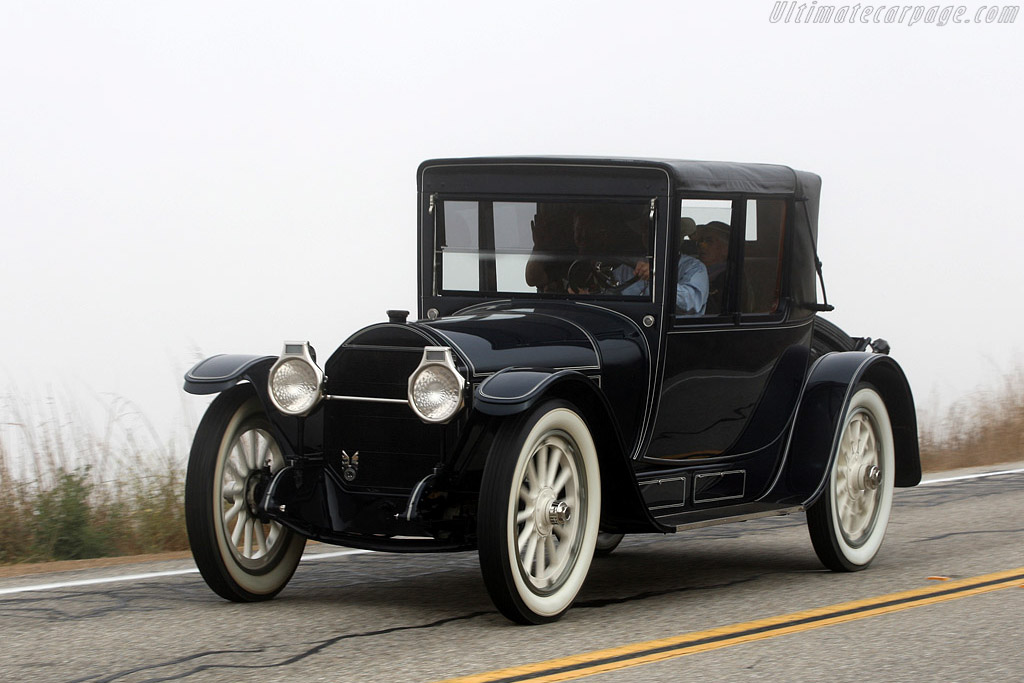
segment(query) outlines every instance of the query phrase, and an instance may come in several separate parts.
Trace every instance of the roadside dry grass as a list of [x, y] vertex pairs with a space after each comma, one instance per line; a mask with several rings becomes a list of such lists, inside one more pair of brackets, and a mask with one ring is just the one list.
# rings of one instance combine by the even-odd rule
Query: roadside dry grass
[[[137, 412], [112, 410], [105, 426], [95, 430], [73, 410], [63, 410], [56, 400], [47, 401], [44, 414], [25, 415], [21, 407], [8, 400], [5, 420], [0, 428], [0, 565], [64, 561], [182, 551], [188, 548], [183, 505], [185, 460], [188, 446], [182, 443], [161, 444], [143, 417], [140, 429]], [[922, 411], [919, 424], [922, 466], [927, 472], [1019, 461], [1024, 453], [1024, 367], [1008, 375], [1000, 386], [971, 394], [934, 415]], [[126, 414], [136, 422], [126, 425]]]
[[1020, 367], [1006, 375], [999, 386], [976, 391], [957, 401], [937, 415], [920, 415], [919, 437], [923, 470], [930, 472], [1018, 461], [1024, 458], [1024, 367]]
[[0, 564], [41, 562], [130, 555], [188, 549], [183, 507], [184, 473], [183, 449], [176, 443], [161, 444], [149, 423], [124, 401], [113, 402], [104, 423], [97, 424], [77, 410], [64, 408], [62, 401], [51, 399], [34, 409], [7, 396], [0, 432]]

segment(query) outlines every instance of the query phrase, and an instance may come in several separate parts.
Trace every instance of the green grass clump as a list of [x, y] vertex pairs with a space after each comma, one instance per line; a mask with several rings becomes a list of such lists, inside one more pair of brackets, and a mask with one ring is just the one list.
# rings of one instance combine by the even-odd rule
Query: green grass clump
[[5, 477], [0, 485], [0, 564], [78, 559], [183, 550], [188, 548], [183, 505], [183, 472], [177, 467], [135, 473], [115, 482], [96, 482], [88, 466], [72, 471], [58, 471], [51, 477], [52, 483], [43, 486], [12, 481]]
[[0, 425], [0, 564], [68, 560], [188, 549], [184, 518], [184, 453], [173, 443], [162, 445], [151, 426], [129, 403], [119, 399], [106, 408], [107, 419], [100, 429], [81, 410], [67, 410], [56, 400], [48, 399], [42, 412], [30, 401], [15, 401], [8, 397], [5, 418]]

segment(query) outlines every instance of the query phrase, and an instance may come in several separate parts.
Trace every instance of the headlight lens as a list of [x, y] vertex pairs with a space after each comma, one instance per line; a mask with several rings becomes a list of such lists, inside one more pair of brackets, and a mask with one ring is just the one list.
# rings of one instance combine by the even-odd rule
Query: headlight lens
[[302, 415], [310, 411], [317, 403], [321, 395], [320, 378], [317, 368], [301, 357], [283, 357], [272, 368], [269, 380], [271, 398], [278, 409], [287, 414], [294, 415]]
[[462, 408], [464, 379], [454, 368], [450, 349], [439, 347], [427, 347], [421, 364], [409, 379], [409, 400], [412, 408], [423, 421], [431, 423], [443, 423], [448, 421]]

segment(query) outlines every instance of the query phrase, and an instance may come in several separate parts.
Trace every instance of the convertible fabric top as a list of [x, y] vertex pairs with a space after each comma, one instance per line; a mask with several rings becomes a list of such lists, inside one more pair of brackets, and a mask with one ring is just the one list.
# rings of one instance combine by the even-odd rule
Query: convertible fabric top
[[532, 167], [609, 167], [662, 169], [668, 176], [675, 192], [698, 193], [775, 194], [792, 195], [799, 199], [808, 199], [816, 203], [820, 189], [821, 178], [815, 174], [796, 170], [786, 166], [773, 164], [680, 160], [648, 158], [554, 157], [491, 157], [427, 160], [420, 165], [418, 176], [420, 189], [423, 189], [424, 173], [432, 168], [439, 170], [444, 167], [473, 166], [489, 167], [496, 172], [500, 167], [512, 172], [515, 166]]

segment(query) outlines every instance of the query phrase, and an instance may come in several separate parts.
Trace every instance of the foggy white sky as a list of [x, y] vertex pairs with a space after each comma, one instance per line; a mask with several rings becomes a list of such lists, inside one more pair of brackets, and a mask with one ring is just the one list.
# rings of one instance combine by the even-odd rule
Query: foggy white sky
[[823, 176], [819, 247], [835, 321], [853, 334], [886, 337], [909, 376], [920, 405], [957, 398], [1020, 364], [1024, 333], [1017, 310], [1024, 285], [1024, 238], [1019, 214], [1024, 106], [1024, 17], [1009, 25], [834, 25], [769, 23], [774, 2], [301, 2], [3, 2], [0, 8], [0, 288], [3, 293], [0, 377], [5, 423], [53, 396], [90, 412], [125, 401], [136, 405], [161, 434], [200, 414], [206, 402], [181, 393], [181, 374], [199, 358], [218, 352], [278, 353], [283, 338], [307, 339], [329, 350], [359, 327], [382, 319], [387, 308], [415, 309], [415, 169], [421, 160], [437, 156], [516, 154], [628, 155], [782, 163]]

